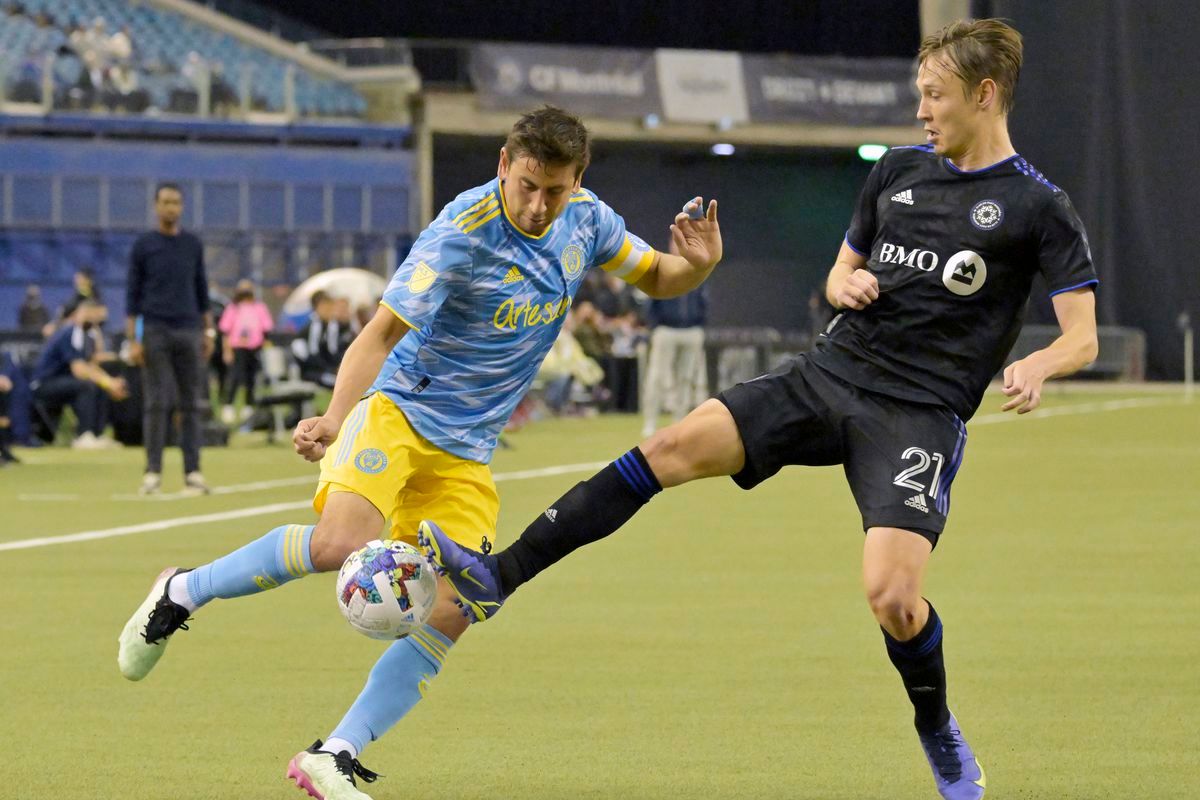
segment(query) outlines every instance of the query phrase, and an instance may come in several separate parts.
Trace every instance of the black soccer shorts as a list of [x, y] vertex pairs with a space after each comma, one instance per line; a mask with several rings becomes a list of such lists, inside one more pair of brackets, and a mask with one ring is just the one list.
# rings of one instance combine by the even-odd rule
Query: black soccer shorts
[[895, 527], [917, 532], [936, 545], [949, 513], [951, 484], [962, 462], [967, 436], [964, 423], [947, 407], [909, 401], [878, 394], [849, 383], [818, 366], [807, 355], [799, 355], [775, 371], [720, 392], [718, 399], [731, 411], [745, 448], [745, 467], [732, 478], [743, 490], [752, 488], [788, 465], [820, 466], [842, 464], [863, 521], [864, 531], [872, 527]]

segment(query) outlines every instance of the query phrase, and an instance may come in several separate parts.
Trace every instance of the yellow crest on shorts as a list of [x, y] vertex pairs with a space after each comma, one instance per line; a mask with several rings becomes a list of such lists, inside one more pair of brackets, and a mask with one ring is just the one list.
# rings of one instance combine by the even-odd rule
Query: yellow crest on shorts
[[423, 261], [419, 261], [414, 270], [407, 284], [411, 293], [416, 294], [426, 291], [434, 282], [438, 278], [438, 273], [431, 268]]

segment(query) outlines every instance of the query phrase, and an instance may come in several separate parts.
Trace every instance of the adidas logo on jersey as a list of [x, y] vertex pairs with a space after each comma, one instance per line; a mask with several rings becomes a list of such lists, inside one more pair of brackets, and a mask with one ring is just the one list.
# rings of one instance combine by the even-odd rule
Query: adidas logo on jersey
[[914, 202], [911, 189], [894, 194], [891, 198], [891, 201], [906, 204], [912, 206]]
[[511, 266], [501, 283], [505, 285], [525, 280], [523, 275], [516, 266]]
[[550, 508], [545, 511], [544, 514], [552, 523], [556, 522], [557, 514], [557, 510], [554, 508]]
[[928, 513], [928, 508], [923, 494], [917, 494], [905, 501], [905, 505], [920, 511], [924, 513]]

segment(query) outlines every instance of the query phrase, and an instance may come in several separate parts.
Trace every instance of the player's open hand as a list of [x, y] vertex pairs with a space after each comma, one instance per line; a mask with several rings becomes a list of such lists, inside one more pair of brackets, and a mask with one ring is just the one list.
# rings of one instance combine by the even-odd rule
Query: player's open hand
[[672, 238], [679, 254], [693, 266], [703, 270], [711, 269], [722, 259], [723, 247], [717, 216], [717, 200], [710, 200], [705, 215], [700, 215], [700, 210], [704, 208], [703, 198], [695, 197], [684, 206], [684, 210], [677, 214], [670, 228]]
[[1024, 414], [1034, 410], [1040, 405], [1042, 387], [1046, 378], [1043, 372], [1028, 358], [1011, 363], [1004, 371], [1002, 392], [1011, 399], [1002, 406], [1001, 410], [1005, 412], [1016, 409], [1018, 414]]
[[296, 452], [310, 462], [316, 462], [322, 459], [327, 449], [336, 439], [341, 425], [335, 420], [323, 416], [304, 419], [298, 423], [293, 436], [293, 441]]
[[879, 286], [876, 277], [868, 270], [860, 268], [851, 273], [834, 292], [834, 305], [838, 308], [847, 308], [855, 310], [861, 310], [865, 308], [879, 297]]

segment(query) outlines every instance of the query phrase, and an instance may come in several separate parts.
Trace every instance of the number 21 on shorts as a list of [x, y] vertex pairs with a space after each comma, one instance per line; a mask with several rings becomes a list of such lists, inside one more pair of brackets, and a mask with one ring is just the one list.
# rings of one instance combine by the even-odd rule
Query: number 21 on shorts
[[937, 499], [939, 487], [939, 479], [945, 460], [942, 453], [930, 453], [920, 447], [910, 447], [903, 452], [901, 457], [903, 461], [915, 460], [914, 464], [900, 471], [892, 480], [895, 485], [918, 492], [925, 491], [926, 485], [914, 479], [921, 476], [929, 469], [931, 465], [935, 465], [929, 492], [930, 499]]

